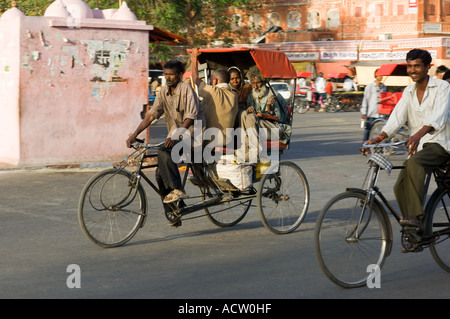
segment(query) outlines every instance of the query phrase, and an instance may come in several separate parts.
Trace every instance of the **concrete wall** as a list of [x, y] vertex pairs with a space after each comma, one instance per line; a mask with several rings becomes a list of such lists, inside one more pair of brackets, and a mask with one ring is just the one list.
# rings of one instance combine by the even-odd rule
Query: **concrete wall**
[[81, 19], [76, 27], [67, 27], [67, 19], [46, 17], [24, 17], [0, 20], [0, 124], [0, 163], [14, 164], [51, 164], [78, 163], [113, 160], [121, 157], [128, 152], [124, 141], [141, 120], [139, 114], [143, 105], [148, 103], [148, 33], [149, 27], [139, 21], [120, 21], [89, 19]]

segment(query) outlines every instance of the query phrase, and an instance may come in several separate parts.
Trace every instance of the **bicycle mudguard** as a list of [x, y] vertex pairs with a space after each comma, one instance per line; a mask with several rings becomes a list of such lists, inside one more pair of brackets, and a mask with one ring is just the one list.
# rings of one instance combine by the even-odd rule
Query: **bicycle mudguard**
[[[142, 228], [144, 227], [148, 214], [148, 206], [147, 195], [145, 191], [143, 191], [143, 203], [145, 206], [143, 209], [144, 213], [143, 217], [140, 223], [139, 227]], [[124, 168], [112, 168], [120, 171], [122, 171], [131, 178], [133, 177], [133, 173], [128, 170]], [[139, 180], [137, 188], [138, 187], [144, 188], [143, 187], [143, 186]]]
[[[388, 233], [388, 238], [386, 250], [386, 256], [389, 256], [391, 252], [393, 244], [393, 235], [392, 226], [388, 216], [384, 208], [381, 204], [377, 198], [374, 198], [374, 203], [379, 209], [382, 215], [384, 222], [385, 222]], [[365, 196], [367, 196], [367, 191], [357, 188], [346, 188], [346, 192], [352, 192], [361, 194]]]

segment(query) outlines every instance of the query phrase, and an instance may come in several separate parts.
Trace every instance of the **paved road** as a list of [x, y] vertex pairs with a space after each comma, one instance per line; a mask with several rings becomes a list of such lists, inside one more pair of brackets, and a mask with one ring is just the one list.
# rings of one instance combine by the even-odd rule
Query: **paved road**
[[[313, 232], [318, 212], [329, 198], [344, 190], [346, 186], [361, 186], [361, 179], [365, 172], [367, 159], [357, 154], [362, 135], [358, 113], [309, 113], [296, 116], [291, 149], [282, 156], [297, 163], [305, 172], [309, 180], [312, 198], [309, 212], [304, 222], [295, 233], [275, 236], [261, 225], [256, 208], [252, 208], [243, 221], [232, 228], [218, 228], [204, 218], [184, 222], [182, 227], [172, 229], [161, 212], [161, 202], [149, 197], [151, 211], [146, 226], [124, 247], [103, 250], [89, 242], [81, 232], [77, 219], [77, 203], [82, 187], [96, 169], [58, 170], [47, 169], [0, 171], [0, 225], [1, 229], [0, 262], [0, 298], [94, 298], [241, 299], [362, 298], [449, 298], [450, 275], [439, 268], [427, 250], [419, 254], [400, 254], [399, 228], [394, 225], [395, 244], [391, 255], [382, 270], [381, 288], [364, 288], [345, 290], [331, 283], [322, 273], [316, 260], [313, 242]], [[392, 188], [396, 175], [382, 174], [380, 182], [388, 198], [393, 199]], [[81, 272], [81, 288], [68, 289], [67, 282], [76, 283], [68, 266], [73, 264], [78, 265]], [[184, 303], [180, 300], [172, 305], [171, 312]], [[188, 193], [195, 193], [195, 189], [189, 188]]]

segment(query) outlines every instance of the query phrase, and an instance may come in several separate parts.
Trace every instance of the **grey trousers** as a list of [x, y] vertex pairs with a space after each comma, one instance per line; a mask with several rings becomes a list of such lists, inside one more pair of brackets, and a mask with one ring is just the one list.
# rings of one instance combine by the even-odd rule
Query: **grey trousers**
[[405, 167], [400, 173], [394, 187], [394, 193], [402, 214], [404, 218], [417, 216], [420, 219], [424, 217], [424, 212], [423, 208], [425, 197], [425, 181], [426, 175], [436, 168], [443, 164], [449, 159], [450, 155], [442, 146], [436, 143], [425, 143], [422, 150], [421, 150], [404, 162]]

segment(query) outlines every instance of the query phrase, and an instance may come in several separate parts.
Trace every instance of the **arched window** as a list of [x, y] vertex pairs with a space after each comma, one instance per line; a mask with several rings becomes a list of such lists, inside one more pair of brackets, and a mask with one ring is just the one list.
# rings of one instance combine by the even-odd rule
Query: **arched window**
[[319, 11], [315, 10], [313, 10], [308, 13], [308, 27], [309, 29], [320, 28], [320, 15]]
[[287, 28], [290, 29], [296, 29], [300, 28], [300, 19], [301, 17], [299, 12], [296, 11], [292, 11], [288, 13], [287, 20]]
[[230, 19], [230, 25], [231, 31], [236, 31], [240, 30], [242, 22], [242, 18], [240, 14], [233, 14]]
[[340, 23], [339, 9], [330, 9], [327, 13], [326, 27], [328, 28], [339, 27]]
[[249, 16], [249, 20], [248, 27], [251, 31], [260, 31], [261, 27], [261, 18], [260, 14], [256, 13], [254, 13]]
[[278, 13], [274, 12], [273, 12], [268, 15], [268, 27], [276, 26], [280, 26], [280, 15]]

